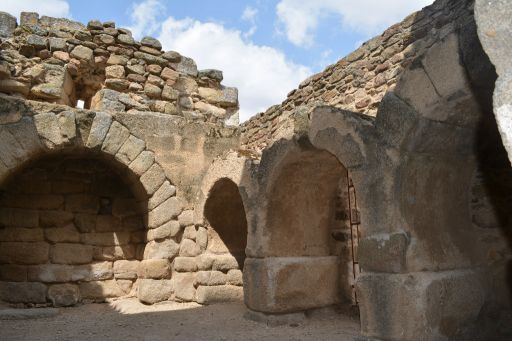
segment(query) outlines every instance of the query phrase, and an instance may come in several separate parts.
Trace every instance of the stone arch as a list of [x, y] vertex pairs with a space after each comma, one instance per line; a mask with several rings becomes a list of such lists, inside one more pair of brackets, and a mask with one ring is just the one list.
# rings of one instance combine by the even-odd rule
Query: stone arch
[[243, 281], [242, 272], [244, 265], [250, 220], [250, 216], [253, 211], [250, 196], [254, 193], [248, 171], [251, 161], [236, 152], [230, 152], [213, 161], [203, 179], [194, 210], [196, 224], [207, 232], [206, 248], [198, 265], [198, 293], [202, 296], [198, 300], [204, 303], [209, 303], [215, 301], [240, 301], [243, 297]]
[[255, 231], [250, 231], [250, 245], [244, 278], [246, 286], [245, 297], [246, 303], [251, 310], [272, 314], [297, 312], [344, 303], [352, 303], [352, 286], [354, 282], [354, 266], [352, 256], [352, 234], [357, 247], [357, 228], [352, 229], [350, 214], [354, 214], [354, 225], [358, 225], [357, 210], [349, 211], [349, 179], [347, 170], [337, 157], [324, 149], [319, 149], [310, 142], [307, 136], [278, 141], [264, 152], [258, 170], [267, 176], [259, 178], [259, 212]]
[[[429, 337], [437, 339], [455, 339], [471, 334], [483, 339], [486, 332], [494, 333], [493, 328], [476, 330], [471, 327], [484, 320], [496, 300], [507, 301], [503, 288], [504, 258], [498, 260], [489, 255], [502, 248], [504, 239], [499, 242], [499, 230], [495, 230], [497, 238], [484, 238], [490, 231], [484, 231], [474, 226], [472, 206], [475, 174], [482, 164], [482, 150], [494, 149], [492, 153], [503, 154], [496, 143], [489, 143], [496, 131], [495, 123], [488, 121], [492, 111], [491, 102], [493, 71], [486, 58], [482, 58], [480, 45], [477, 39], [474, 24], [470, 22], [460, 26], [457, 32], [448, 33], [414, 61], [402, 74], [394, 91], [387, 94], [380, 105], [375, 124], [375, 131], [381, 154], [375, 158], [380, 170], [385, 175], [388, 209], [393, 217], [380, 226], [371, 224], [367, 234], [361, 242], [361, 258], [363, 274], [358, 281], [358, 292], [361, 299], [361, 321], [363, 335], [393, 340], [405, 340]], [[510, 254], [510, 247], [504, 248], [503, 255]], [[393, 260], [388, 265], [379, 260]], [[443, 325], [449, 318], [450, 326]]]
[[180, 233], [180, 225], [177, 218], [182, 211], [182, 205], [175, 195], [175, 188], [168, 179], [163, 169], [155, 159], [154, 153], [146, 148], [146, 143], [131, 133], [129, 129], [120, 123], [112, 116], [104, 113], [65, 111], [56, 113], [45, 112], [23, 117], [16, 122], [2, 125], [0, 129], [0, 139], [3, 147], [0, 152], [1, 177], [4, 181], [8, 176], [13, 175], [27, 163], [45, 155], [56, 155], [85, 153], [90, 156], [107, 160], [111, 164], [117, 164], [129, 177], [131, 184], [137, 184], [137, 193], [147, 203], [143, 211], [147, 231], [140, 237], [142, 242], [146, 244], [141, 256], [141, 262], [130, 270], [139, 274], [137, 295], [142, 302], [153, 303], [171, 298], [173, 291], [171, 280], [172, 259], [178, 254], [180, 246], [177, 237]]
[[243, 271], [243, 266], [245, 259], [245, 250], [247, 243], [247, 221], [242, 199], [239, 193], [238, 186], [231, 180], [227, 178], [222, 178], [217, 180], [210, 190], [205, 206], [204, 214], [206, 219], [211, 227], [211, 231], [209, 235], [208, 249], [215, 253], [228, 253], [236, 259], [239, 269]]

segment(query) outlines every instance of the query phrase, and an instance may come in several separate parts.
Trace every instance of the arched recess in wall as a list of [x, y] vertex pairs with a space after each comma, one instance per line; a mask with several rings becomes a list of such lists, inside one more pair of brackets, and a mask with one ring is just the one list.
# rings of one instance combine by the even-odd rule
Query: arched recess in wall
[[215, 254], [222, 254], [226, 253], [232, 255], [236, 260], [239, 269], [242, 271], [245, 259], [245, 250], [247, 243], [247, 222], [245, 210], [242, 199], [239, 192], [238, 186], [231, 180], [227, 178], [221, 178], [215, 182], [209, 193], [208, 198], [205, 203], [204, 214], [210, 228], [208, 232], [209, 237], [207, 250]]
[[[386, 270], [383, 264], [378, 264], [360, 278], [362, 333], [367, 336], [393, 340], [430, 338], [441, 339], [458, 339], [470, 334], [481, 340], [496, 336], [500, 319], [493, 320], [489, 316], [503, 316], [500, 311], [508, 305], [506, 264], [510, 258], [510, 241], [506, 239], [508, 225], [496, 225], [494, 229], [478, 226], [474, 221], [494, 217], [495, 199], [507, 201], [509, 194], [489, 200], [489, 182], [484, 181], [494, 174], [504, 174], [503, 160], [507, 160], [502, 147], [497, 144], [497, 132], [492, 117], [492, 80], [495, 75], [487, 59], [482, 56], [473, 24], [462, 25], [457, 32], [447, 34], [422, 55], [410, 63], [399, 79], [395, 91], [384, 98], [377, 116], [376, 126], [388, 155], [396, 153], [398, 162], [385, 170], [394, 176], [392, 188], [400, 218], [397, 225], [405, 230], [407, 242], [400, 246], [396, 240], [397, 249], [404, 248], [404, 268]], [[500, 186], [504, 193], [509, 186], [505, 176]], [[375, 233], [373, 239], [384, 242], [381, 234]], [[452, 322], [449, 329], [443, 325], [448, 318]], [[402, 289], [407, 283], [415, 283], [406, 290]], [[433, 317], [427, 320], [421, 318], [426, 313]], [[395, 250], [383, 247], [389, 255]], [[410, 302], [406, 311], [402, 302]]]
[[354, 280], [359, 270], [356, 257], [359, 225], [358, 212], [355, 200], [355, 190], [346, 169], [336, 156], [325, 150], [315, 148], [306, 141], [301, 141], [298, 148], [292, 148], [275, 167], [267, 192], [267, 198], [265, 236], [266, 243], [265, 254], [269, 262], [277, 262], [269, 266], [275, 267], [276, 279], [275, 308], [288, 312], [339, 304], [355, 304]]
[[3, 183], [0, 201], [0, 279], [4, 301], [16, 303], [50, 303], [55, 306], [69, 306], [85, 300], [102, 301], [106, 298], [137, 294], [132, 290], [137, 277], [136, 267], [143, 257], [146, 237], [147, 221], [143, 218], [147, 212], [147, 196], [139, 181], [116, 162], [86, 150], [71, 150], [43, 155], [23, 165]]
[[[151, 151], [147, 150], [145, 142], [130, 133], [129, 129], [115, 120], [109, 114], [88, 112], [78, 114], [72, 111], [56, 113], [36, 113], [0, 127], [0, 177], [8, 192], [2, 201], [1, 222], [5, 228], [0, 234], [5, 241], [0, 249], [2, 268], [2, 299], [19, 303], [52, 303], [56, 305], [71, 305], [82, 298], [97, 300], [125, 295], [131, 293], [147, 304], [170, 299], [174, 291], [171, 281], [172, 260], [180, 250], [178, 215], [184, 210], [175, 195], [175, 190]], [[151, 272], [152, 264], [145, 261], [158, 259], [165, 271], [157, 273]], [[38, 170], [50, 180], [30, 184], [36, 177]], [[137, 292], [131, 292], [132, 282], [139, 278]], [[30, 196], [30, 200], [21, 199], [18, 194]], [[15, 233], [8, 228], [20, 228]], [[189, 291], [188, 300], [193, 299]], [[160, 290], [153, 290], [156, 284]]]

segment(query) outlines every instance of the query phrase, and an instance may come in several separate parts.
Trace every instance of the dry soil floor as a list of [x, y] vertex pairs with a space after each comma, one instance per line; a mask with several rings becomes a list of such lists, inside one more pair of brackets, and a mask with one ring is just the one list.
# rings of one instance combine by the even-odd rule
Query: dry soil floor
[[346, 315], [330, 313], [310, 317], [299, 323], [291, 323], [279, 326], [272, 326], [244, 318], [246, 310], [242, 303], [220, 304], [205, 306], [189, 303], [173, 303], [169, 302], [148, 306], [143, 305], [133, 299], [127, 299], [105, 304], [88, 304], [77, 307], [62, 309], [57, 316], [25, 320], [0, 320], [0, 341], [13, 340], [124, 340], [182, 340], [193, 341], [262, 340], [266, 341], [279, 340], [292, 340], [353, 341], [359, 330], [359, 321]]

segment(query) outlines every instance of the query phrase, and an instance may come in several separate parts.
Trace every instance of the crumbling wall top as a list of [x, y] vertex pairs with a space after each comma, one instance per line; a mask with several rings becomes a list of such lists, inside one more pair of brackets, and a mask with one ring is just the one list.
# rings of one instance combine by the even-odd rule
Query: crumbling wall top
[[130, 31], [124, 28], [117, 28], [114, 22], [91, 21], [86, 25], [63, 18], [40, 17], [37, 13], [21, 12], [19, 25], [16, 18], [6, 12], [0, 12], [0, 92], [31, 100], [56, 103], [75, 107], [82, 104], [87, 109], [110, 112], [156, 112], [227, 125], [238, 125], [238, 89], [221, 85], [223, 77], [222, 72], [217, 70], [198, 70], [195, 61], [174, 51], [163, 51], [161, 43], [155, 38], [145, 37], [139, 41], [135, 40]]

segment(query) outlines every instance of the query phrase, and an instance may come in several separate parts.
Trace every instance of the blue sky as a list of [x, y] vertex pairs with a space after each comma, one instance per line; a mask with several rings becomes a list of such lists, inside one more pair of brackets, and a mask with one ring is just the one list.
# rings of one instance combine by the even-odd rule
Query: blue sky
[[254, 114], [284, 100], [287, 93], [312, 74], [320, 71], [352, 51], [363, 42], [380, 33], [387, 27], [401, 20], [410, 13], [432, 3], [432, 0], [220, 0], [213, 1], [199, 0], [0, 0], [0, 11], [6, 11], [18, 17], [21, 10], [33, 11], [52, 16], [67, 17], [85, 23], [93, 18], [103, 21], [114, 20], [118, 27], [130, 27], [137, 38], [148, 35], [159, 38], [166, 49], [175, 50], [196, 60], [199, 68], [216, 68], [224, 71], [224, 85], [238, 87], [242, 121]]

